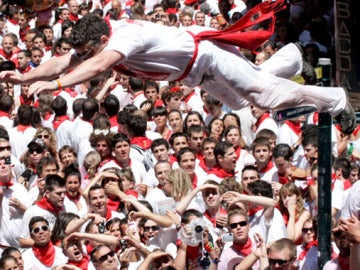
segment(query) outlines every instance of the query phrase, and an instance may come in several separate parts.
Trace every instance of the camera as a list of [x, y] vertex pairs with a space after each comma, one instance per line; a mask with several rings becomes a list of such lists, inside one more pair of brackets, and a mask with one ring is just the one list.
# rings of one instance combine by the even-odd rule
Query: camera
[[225, 242], [232, 242], [233, 240], [233, 234], [231, 233], [225, 233], [227, 234], [223, 234], [222, 237], [222, 241]]
[[202, 241], [203, 237], [204, 225], [205, 227], [204, 221], [200, 218], [196, 218], [186, 225], [180, 229], [178, 233], [179, 239], [185, 243], [186, 244], [191, 246], [195, 246], [199, 245]]
[[99, 233], [104, 233], [105, 231], [105, 222], [104, 221], [100, 223], [99, 222], [98, 227]]
[[123, 250], [127, 248], [127, 240], [123, 239], [120, 239], [120, 246], [121, 250]]

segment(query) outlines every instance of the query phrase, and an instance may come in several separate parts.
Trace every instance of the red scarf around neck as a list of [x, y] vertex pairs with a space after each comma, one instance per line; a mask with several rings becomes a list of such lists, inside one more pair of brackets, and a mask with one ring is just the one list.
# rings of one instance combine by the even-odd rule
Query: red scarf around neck
[[73, 265], [83, 270], [87, 270], [88, 268], [89, 261], [89, 257], [87, 255], [83, 255], [83, 259], [80, 262], [68, 261], [68, 264]]
[[305, 246], [303, 251], [299, 254], [299, 259], [300, 261], [304, 259], [307, 253], [310, 249], [312, 246], [316, 246], [318, 245], [317, 240], [313, 240], [315, 241], [312, 241]]
[[241, 255], [248, 256], [252, 251], [252, 242], [250, 237], [249, 236], [247, 242], [243, 245], [241, 245], [237, 243], [233, 243], [233, 249], [240, 253]]
[[76, 204], [77, 204], [81, 197], [81, 193], [79, 191], [76, 196], [74, 196], [70, 195], [67, 191], [66, 193], [66, 197], [71, 201], [72, 201]]
[[235, 174], [235, 172], [227, 173], [229, 172], [227, 172], [223, 169], [221, 167], [215, 166], [213, 169], [213, 174], [220, 178], [233, 177]]
[[350, 258], [349, 256], [345, 257], [339, 254], [338, 259], [339, 264], [342, 270], [350, 270]]
[[47, 267], [51, 267], [53, 265], [55, 258], [55, 249], [51, 241], [49, 241], [49, 243], [45, 246], [41, 247], [33, 246], [32, 249], [35, 256], [41, 263]]
[[39, 206], [41, 208], [50, 212], [56, 216], [58, 216], [60, 211], [63, 209], [61, 208], [57, 208], [44, 196], [43, 198], [35, 203], [35, 205]]
[[257, 121], [255, 124], [256, 130], [259, 128], [260, 124], [264, 122], [267, 118], [270, 118], [270, 114], [268, 113], [264, 113]]
[[62, 116], [55, 116], [53, 121], [52, 124], [53, 122], [53, 127], [55, 131], [58, 129], [58, 128], [64, 121], [69, 120], [69, 117], [66, 115]]
[[260, 173], [265, 173], [271, 170], [274, 166], [273, 162], [270, 160], [269, 161], [266, 166], [266, 167], [261, 170], [260, 169]]
[[140, 137], [135, 137], [131, 139], [131, 144], [134, 144], [139, 146], [143, 149], [145, 150], [150, 149], [152, 142], [153, 141], [148, 138], [144, 136], [138, 136]]
[[5, 183], [0, 181], [0, 187], [7, 187], [5, 188], [9, 189], [9, 187], [13, 186], [14, 183], [11, 178], [9, 181]]
[[292, 131], [298, 136], [300, 136], [301, 132], [302, 132], [301, 127], [301, 123], [300, 121], [296, 122], [291, 121], [287, 120], [285, 122]]

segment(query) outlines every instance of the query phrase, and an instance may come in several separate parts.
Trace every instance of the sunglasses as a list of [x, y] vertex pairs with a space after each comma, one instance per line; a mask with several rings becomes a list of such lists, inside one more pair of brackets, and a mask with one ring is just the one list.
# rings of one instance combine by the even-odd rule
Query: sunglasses
[[44, 226], [37, 227], [32, 229], [31, 232], [33, 234], [37, 234], [41, 231], [47, 232], [48, 230], [49, 232], [49, 227], [46, 225], [42, 225]]
[[144, 228], [144, 232], [149, 232], [150, 230], [154, 231], [158, 231], [159, 230], [159, 226], [145, 226]]
[[51, 138], [50, 137], [50, 135], [38, 135], [37, 138], [42, 139], [42, 138], [47, 139]]
[[115, 256], [115, 252], [114, 251], [110, 251], [110, 252], [98, 258], [97, 261], [101, 262], [101, 263], [105, 262], [108, 258], [110, 255], [110, 257], [114, 257]]
[[29, 148], [29, 150], [28, 150], [30, 154], [33, 154], [35, 151], [38, 155], [39, 154], [43, 153], [43, 149], [37, 148]]
[[312, 227], [310, 228], [302, 228], [302, 233], [304, 233], [313, 232], [314, 230]]
[[215, 195], [219, 194], [218, 193], [216, 189], [206, 189], [204, 193], [205, 197], [209, 196], [210, 194]]
[[7, 150], [7, 151], [11, 151], [11, 146], [3, 146], [1, 147], [0, 148], [0, 152]]
[[237, 223], [232, 223], [228, 226], [232, 229], [234, 229], [238, 227], [239, 224], [241, 228], [242, 227], [243, 227], [247, 226], [248, 222], [246, 221], [242, 221]]
[[3, 160], [4, 160], [4, 164], [7, 165], [11, 165], [11, 157], [2, 157], [1, 156], [0, 161]]
[[286, 264], [292, 259], [288, 260], [274, 259], [270, 259], [269, 257], [269, 263], [270, 265], [274, 265], [279, 264], [277, 265], [281, 266]]

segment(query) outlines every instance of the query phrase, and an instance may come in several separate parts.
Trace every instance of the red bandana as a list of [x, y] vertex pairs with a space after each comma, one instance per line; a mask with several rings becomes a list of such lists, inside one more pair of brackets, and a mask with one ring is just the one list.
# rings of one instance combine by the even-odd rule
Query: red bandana
[[283, 185], [288, 183], [289, 181], [288, 176], [287, 178], [286, 174], [281, 174], [278, 172], [279, 183], [281, 183]]
[[27, 99], [25, 100], [23, 95], [20, 95], [20, 104], [23, 105], [31, 105], [33, 101], [34, 100], [30, 98], [29, 100], [26, 96], [25, 98]]
[[88, 268], [89, 261], [89, 257], [87, 255], [83, 255], [83, 259], [79, 262], [68, 261], [68, 264], [73, 265], [83, 270], [87, 270]]
[[54, 206], [47, 198], [48, 197], [43, 197], [43, 198], [35, 203], [35, 205], [39, 206], [41, 208], [50, 212], [56, 216], [58, 216], [60, 211], [63, 209], [61, 208], [59, 209]]
[[9, 189], [9, 187], [13, 186], [14, 182], [11, 180], [5, 183], [0, 181], [0, 187], [7, 187], [5, 188]]
[[51, 267], [53, 265], [55, 258], [55, 249], [51, 241], [45, 246], [41, 247], [39, 247], [33, 246], [32, 249], [35, 256], [41, 263], [47, 267]]
[[339, 253], [338, 260], [339, 264], [342, 270], [350, 270], [350, 258], [348, 255], [347, 257], [341, 256]]
[[270, 160], [267, 164], [267, 166], [261, 170], [260, 169], [260, 173], [265, 173], [271, 170], [274, 166], [273, 162]]
[[250, 237], [249, 236], [247, 241], [244, 245], [236, 244], [238, 243], [233, 243], [233, 249], [237, 251], [242, 255], [247, 256], [252, 253], [252, 242]]
[[109, 117], [110, 125], [112, 127], [117, 127], [118, 124], [117, 119], [117, 115], [113, 115], [115, 116]]
[[296, 135], [300, 136], [302, 130], [301, 129], [301, 122], [299, 121], [295, 122], [287, 120], [285, 122], [289, 127]]
[[81, 197], [81, 193], [79, 191], [78, 194], [75, 196], [70, 195], [67, 191], [66, 193], [66, 196], [68, 199], [76, 204], [77, 204]]
[[183, 99], [185, 103], [188, 103], [191, 97], [192, 97], [196, 94], [195, 91], [196, 90], [193, 90]]
[[270, 114], [268, 113], [264, 113], [257, 121], [255, 124], [256, 130], [257, 130], [261, 123], [263, 123], [266, 119], [270, 118]]
[[152, 141], [148, 138], [147, 137], [139, 136], [140, 137], [135, 137], [131, 139], [131, 144], [134, 144], [139, 146], [143, 149], [145, 150], [150, 149]]
[[310, 249], [312, 246], [316, 246], [318, 245], [317, 240], [313, 240], [315, 241], [312, 241], [305, 246], [303, 251], [299, 254], [299, 259], [300, 261], [304, 259], [307, 253]]
[[17, 131], [19, 132], [23, 132], [27, 129], [31, 127], [31, 125], [26, 126], [24, 125], [19, 124], [18, 126], [17, 124]]
[[10, 114], [6, 112], [2, 111], [0, 111], [0, 117], [5, 117], [10, 118]]
[[229, 172], [227, 172], [223, 169], [217, 166], [213, 168], [213, 174], [220, 178], [225, 179], [223, 178], [229, 177], [233, 177], [235, 174], [235, 172], [227, 173]]
[[[216, 226], [216, 215], [212, 216], [209, 213], [207, 209], [204, 213], [204, 217], [206, 217], [213, 225], [215, 229]], [[226, 215], [227, 214], [226, 210], [220, 207], [219, 211], [217, 213]]]
[[55, 116], [53, 121], [52, 124], [53, 122], [53, 127], [55, 131], [58, 129], [58, 128], [64, 121], [69, 120], [69, 117], [66, 115], [62, 116]]
[[108, 197], [107, 200], [107, 206], [108, 212], [112, 213], [110, 212], [112, 211], [117, 212], [119, 208], [121, 201], [119, 200], [114, 200]]

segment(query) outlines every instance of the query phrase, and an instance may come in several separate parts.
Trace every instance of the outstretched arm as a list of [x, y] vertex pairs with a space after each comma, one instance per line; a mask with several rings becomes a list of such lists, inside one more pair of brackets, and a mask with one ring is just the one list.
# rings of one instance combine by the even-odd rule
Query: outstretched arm
[[101, 52], [93, 57], [83, 62], [79, 65], [71, 72], [68, 73], [59, 79], [57, 84], [53, 82], [45, 81], [40, 81], [35, 83], [30, 86], [29, 91], [29, 95], [36, 93], [39, 93], [45, 90], [56, 90], [61, 87], [69, 87], [89, 80], [101, 73], [105, 71], [113, 66], [123, 58], [122, 54], [115, 51], [107, 50]]

